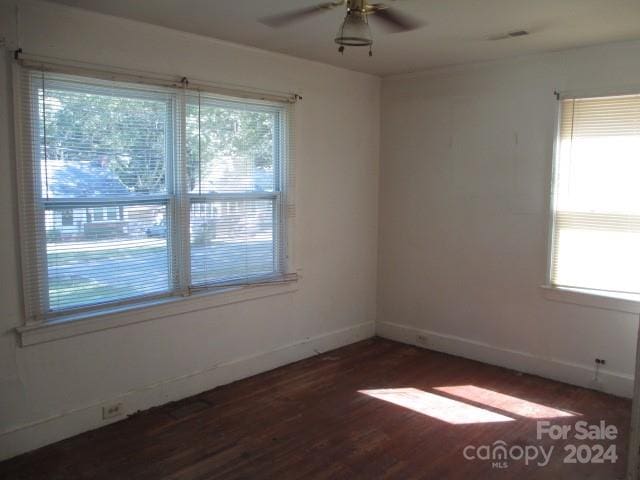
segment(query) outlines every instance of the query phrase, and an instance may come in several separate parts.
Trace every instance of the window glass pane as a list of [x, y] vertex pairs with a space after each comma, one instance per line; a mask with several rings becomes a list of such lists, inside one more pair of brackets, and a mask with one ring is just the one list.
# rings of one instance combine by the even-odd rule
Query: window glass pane
[[66, 226], [73, 226], [75, 221], [74, 217], [74, 213], [73, 209], [63, 209], [65, 210], [60, 210], [61, 224], [63, 227]]
[[[558, 193], [557, 206], [561, 210], [588, 212], [631, 213], [640, 214], [640, 189], [637, 184], [640, 177], [640, 125], [638, 135], [573, 137], [561, 141], [561, 155], [559, 165], [559, 182], [561, 186]], [[640, 124], [640, 111], [638, 116]]]
[[[183, 97], [173, 89], [25, 69], [21, 74], [23, 81], [21, 138], [25, 139], [23, 179], [25, 225], [35, 227], [27, 232], [24, 241], [29, 250], [24, 267], [26, 316], [31, 320], [64, 315], [69, 310], [135, 302], [150, 297], [186, 292], [189, 285], [184, 284], [179, 253], [190, 248], [193, 285], [203, 286], [224, 283], [249, 283], [281, 272], [286, 256], [282, 240], [285, 236], [282, 211], [286, 198], [281, 186], [284, 133], [287, 111], [281, 104], [204, 95], [188, 98], [185, 110], [178, 108]], [[189, 223], [190, 237], [172, 236], [171, 232], [179, 232]], [[184, 200], [191, 203], [190, 214], [177, 207]], [[182, 182], [184, 171], [189, 182]], [[186, 155], [174, 155], [186, 149]]]
[[37, 78], [33, 81], [38, 87], [39, 102], [40, 164], [43, 198], [66, 198], [112, 196], [123, 196], [135, 194], [152, 194], [165, 192], [171, 106], [168, 95], [123, 88], [111, 88], [87, 85], [80, 85], [70, 81], [46, 80], [42, 83]]
[[193, 202], [191, 208], [191, 247], [192, 281], [194, 285], [228, 281], [272, 274], [277, 271], [274, 241], [274, 200], [241, 200], [235, 201]]
[[554, 284], [610, 291], [633, 293], [640, 292], [640, 228], [605, 229], [598, 226], [597, 222], [608, 222], [608, 220], [589, 215], [582, 216], [560, 213], [555, 240], [558, 260], [555, 267]]
[[109, 206], [102, 209], [116, 214], [103, 216], [98, 221], [94, 213], [98, 208], [77, 207], [60, 209], [48, 207], [45, 212], [46, 236], [46, 260], [48, 275], [48, 290], [50, 309], [55, 310], [116, 301], [139, 296], [165, 292], [170, 288], [166, 218], [166, 206], [161, 204], [151, 205], [137, 205]]
[[215, 193], [270, 191], [276, 190], [277, 166], [275, 161], [277, 144], [274, 140], [276, 133], [278, 113], [272, 109], [265, 109], [249, 105], [243, 106], [209, 101], [201, 99], [200, 103], [189, 103], [187, 109], [187, 141], [189, 186], [191, 193]]
[[556, 161], [555, 210], [551, 281], [555, 285], [629, 293], [640, 293], [640, 251], [637, 247], [640, 241], [640, 190], [637, 186], [640, 175], [640, 96], [613, 97], [566, 100], [562, 102], [559, 149]]

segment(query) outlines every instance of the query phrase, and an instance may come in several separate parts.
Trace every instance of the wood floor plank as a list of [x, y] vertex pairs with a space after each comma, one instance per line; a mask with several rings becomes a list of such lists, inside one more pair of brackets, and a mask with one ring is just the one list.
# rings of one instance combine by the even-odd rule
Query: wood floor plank
[[[0, 477], [15, 480], [98, 479], [184, 480], [243, 479], [494, 479], [623, 479], [630, 408], [630, 401], [605, 394], [382, 339], [374, 338], [202, 393], [194, 397], [143, 412], [118, 423], [71, 438], [1, 463]], [[536, 438], [536, 420], [503, 409], [508, 405], [488, 405], [486, 398], [463, 398], [438, 387], [459, 387], [468, 385], [572, 413], [572, 417], [552, 418], [554, 424], [574, 425], [578, 419], [595, 424], [602, 420], [617, 427], [621, 433], [616, 442], [619, 458], [616, 463], [570, 465], [563, 463], [565, 441]], [[500, 439], [512, 446], [541, 445], [556, 449], [549, 465], [542, 468], [510, 460], [508, 468], [500, 469], [483, 460], [466, 461], [462, 453], [466, 445], [489, 445]], [[365, 394], [363, 390], [413, 389], [429, 409], [432, 399], [452, 406], [430, 415]], [[462, 404], [462, 408], [510, 417], [512, 421], [481, 423], [447, 423], [436, 415], [448, 415]]]

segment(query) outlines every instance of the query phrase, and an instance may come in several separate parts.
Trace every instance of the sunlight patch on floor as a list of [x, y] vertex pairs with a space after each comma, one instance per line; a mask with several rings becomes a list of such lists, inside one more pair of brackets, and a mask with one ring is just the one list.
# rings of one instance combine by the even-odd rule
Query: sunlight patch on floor
[[452, 424], [463, 424], [505, 422], [513, 421], [514, 419], [504, 415], [459, 401], [435, 394], [426, 392], [415, 388], [391, 388], [387, 389], [359, 390], [359, 392], [374, 398], [379, 399]]
[[500, 410], [524, 417], [538, 419], [549, 418], [570, 417], [575, 416], [575, 414], [533, 402], [520, 398], [504, 394], [491, 390], [471, 385], [461, 385], [459, 386], [450, 386], [436, 387], [435, 390], [467, 400], [482, 404], [492, 408]]

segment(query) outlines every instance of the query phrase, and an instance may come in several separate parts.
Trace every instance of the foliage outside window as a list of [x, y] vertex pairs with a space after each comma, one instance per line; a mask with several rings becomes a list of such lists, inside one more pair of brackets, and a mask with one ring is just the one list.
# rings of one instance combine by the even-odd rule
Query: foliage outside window
[[193, 289], [247, 284], [277, 279], [286, 273], [285, 228], [283, 208], [285, 192], [287, 109], [281, 104], [218, 97], [213, 95], [91, 79], [65, 75], [26, 71], [23, 78], [22, 136], [26, 153], [23, 160], [23, 213], [28, 227], [25, 231], [27, 309], [31, 320], [164, 296], [189, 294]]

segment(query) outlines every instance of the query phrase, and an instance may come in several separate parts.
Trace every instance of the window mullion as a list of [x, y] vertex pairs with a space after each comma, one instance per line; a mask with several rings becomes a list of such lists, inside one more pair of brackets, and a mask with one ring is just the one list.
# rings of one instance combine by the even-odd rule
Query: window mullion
[[175, 98], [175, 113], [174, 160], [172, 164], [174, 196], [174, 220], [171, 227], [173, 251], [177, 276], [175, 276], [177, 294], [188, 295], [191, 282], [190, 247], [190, 222], [189, 217], [190, 213], [189, 186], [187, 166], [186, 129], [186, 90], [177, 94]]

